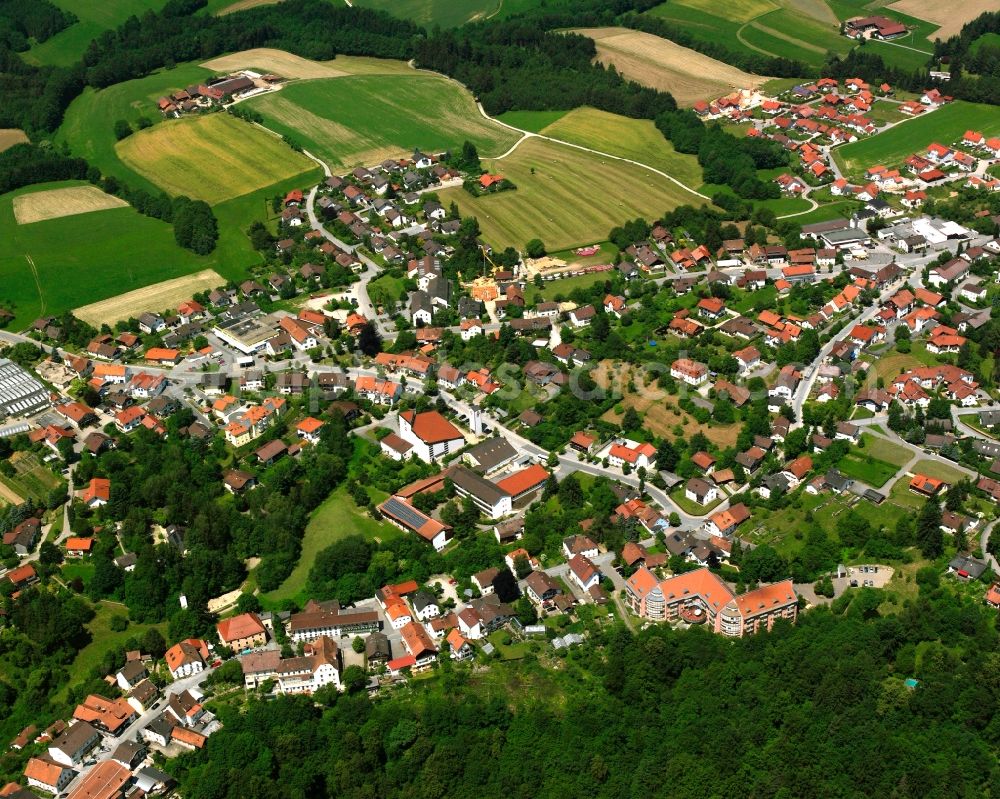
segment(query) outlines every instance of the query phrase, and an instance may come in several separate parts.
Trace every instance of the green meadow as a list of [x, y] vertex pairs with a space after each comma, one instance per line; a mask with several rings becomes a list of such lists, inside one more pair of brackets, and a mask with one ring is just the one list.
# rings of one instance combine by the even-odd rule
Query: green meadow
[[967, 129], [977, 130], [988, 136], [1000, 135], [1000, 114], [994, 106], [957, 101], [920, 117], [904, 122], [881, 134], [849, 144], [834, 150], [835, 157], [843, 170], [854, 175], [873, 165], [884, 164], [888, 166], [898, 164], [910, 154], [923, 151], [934, 142], [949, 145], [960, 140]]
[[465, 140], [473, 141], [483, 157], [500, 155], [519, 138], [519, 134], [480, 116], [471, 95], [456, 83], [429, 75], [414, 74], [409, 76], [364, 75], [304, 81], [290, 84], [281, 91], [249, 100], [246, 105], [263, 115], [266, 125], [279, 133], [291, 135], [314, 154], [336, 168], [378, 162], [388, 157], [409, 154], [415, 148], [433, 152], [460, 147]]

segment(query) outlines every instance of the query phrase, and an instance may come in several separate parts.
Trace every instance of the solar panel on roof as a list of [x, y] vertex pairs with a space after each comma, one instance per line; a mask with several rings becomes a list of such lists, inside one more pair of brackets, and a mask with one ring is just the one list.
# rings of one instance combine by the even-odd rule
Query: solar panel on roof
[[416, 509], [394, 497], [390, 497], [383, 505], [383, 509], [404, 524], [414, 530], [418, 530], [428, 521], [428, 517]]

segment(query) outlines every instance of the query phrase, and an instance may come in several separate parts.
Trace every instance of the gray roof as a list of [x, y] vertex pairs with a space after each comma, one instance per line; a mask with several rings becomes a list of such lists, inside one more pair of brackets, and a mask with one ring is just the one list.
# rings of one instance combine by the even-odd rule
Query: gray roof
[[949, 563], [949, 568], [955, 571], [962, 571], [968, 574], [971, 579], [978, 579], [985, 572], [988, 564], [966, 556], [958, 556]]
[[487, 472], [517, 457], [518, 452], [507, 439], [498, 436], [485, 440], [469, 449], [466, 454], [476, 462], [475, 470], [479, 472]]
[[496, 505], [500, 500], [509, 495], [494, 484], [484, 479], [473, 471], [461, 466], [456, 466], [450, 476], [454, 485], [489, 505]]
[[411, 603], [414, 609], [419, 612], [431, 605], [437, 605], [437, 601], [435, 597], [426, 591], [420, 590], [411, 598]]

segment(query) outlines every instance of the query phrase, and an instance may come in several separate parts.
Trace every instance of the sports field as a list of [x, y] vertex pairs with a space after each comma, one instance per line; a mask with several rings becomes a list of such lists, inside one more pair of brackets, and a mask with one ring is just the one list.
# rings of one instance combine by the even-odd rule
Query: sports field
[[29, 140], [26, 134], [20, 129], [0, 129], [0, 153], [16, 144], [28, 142]]
[[290, 148], [277, 137], [223, 112], [204, 116], [167, 121], [146, 130], [140, 131], [118, 143], [116, 150], [122, 162], [173, 196], [184, 195], [214, 204], [248, 193], [313, 169], [313, 162]]
[[488, 18], [496, 14], [503, 4], [501, 0], [353, 0], [352, 6], [384, 11], [396, 17], [411, 20], [418, 24], [429, 28], [436, 26], [447, 28], [456, 27], [471, 21]]
[[42, 65], [68, 66], [78, 61], [86, 50], [90, 42], [104, 31], [116, 28], [132, 16], [140, 16], [148, 10], [158, 10], [165, 5], [166, 0], [52, 0], [53, 4], [76, 15], [78, 21], [41, 44], [34, 46], [25, 55], [25, 60]]
[[0, 300], [12, 302], [16, 318], [9, 329], [20, 329], [42, 314], [55, 314], [168, 279], [175, 278], [215, 266], [219, 256], [200, 257], [177, 246], [170, 224], [141, 215], [130, 207], [45, 220], [26, 225], [17, 225], [13, 209], [13, 199], [35, 192], [87, 184], [66, 182], [36, 185], [0, 196], [0, 241], [4, 242], [0, 257]]
[[595, 40], [599, 61], [606, 65], [613, 65], [623, 76], [654, 88], [670, 92], [681, 106], [689, 106], [700, 100], [713, 98], [734, 89], [761, 85], [770, 78], [753, 75], [657, 36], [624, 28], [582, 28], [574, 31]]
[[888, 166], [897, 165], [910, 154], [924, 150], [933, 142], [949, 145], [960, 140], [967, 129], [977, 130], [988, 136], [1000, 135], [1000, 114], [994, 106], [956, 101], [922, 117], [901, 123], [884, 133], [833, 150], [842, 170], [854, 175], [874, 165], [881, 164]]
[[103, 323], [113, 324], [120, 320], [136, 316], [143, 311], [158, 312], [175, 307], [180, 303], [190, 298], [196, 293], [222, 286], [226, 281], [214, 270], [206, 269], [196, 273], [158, 283], [128, 292], [75, 309], [74, 315], [98, 328]]
[[518, 140], [518, 134], [481, 116], [470, 94], [454, 82], [423, 74], [404, 76], [362, 75], [289, 84], [279, 92], [260, 96], [246, 102], [250, 107], [262, 114], [269, 128], [294, 137], [312, 153], [335, 168], [376, 163], [388, 157], [409, 154], [416, 148], [431, 152], [460, 147], [466, 139], [475, 143], [483, 156], [499, 156]]
[[637, 161], [663, 171], [689, 186], [696, 187], [702, 184], [702, 170], [695, 155], [677, 153], [672, 144], [664, 138], [652, 121], [633, 119], [590, 108], [584, 107], [570, 112], [542, 130], [542, 134], [611, 154]]
[[14, 197], [13, 208], [17, 223], [23, 225], [45, 220], [127, 206], [125, 201], [117, 197], [107, 194], [93, 185], [68, 187], [30, 193]]
[[698, 199], [685, 190], [646, 170], [620, 161], [607, 159], [576, 149], [538, 139], [528, 139], [505, 159], [483, 162], [488, 171], [502, 173], [516, 184], [517, 189], [491, 196], [475, 198], [461, 188], [449, 189], [439, 192], [443, 203], [456, 202], [463, 216], [477, 216], [485, 239], [493, 245], [523, 247], [531, 238], [540, 237], [551, 251], [603, 241], [612, 227], [637, 216], [653, 218], [672, 208]]

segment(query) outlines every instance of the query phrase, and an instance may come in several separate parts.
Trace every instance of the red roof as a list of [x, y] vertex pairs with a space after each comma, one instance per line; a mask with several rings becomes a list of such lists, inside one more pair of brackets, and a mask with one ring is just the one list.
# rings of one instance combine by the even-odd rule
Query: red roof
[[422, 441], [427, 444], [437, 443], [464, 438], [460, 430], [444, 417], [436, 411], [417, 413], [411, 409], [400, 414], [400, 418], [404, 420], [411, 425], [413, 433]]
[[549, 478], [549, 472], [538, 464], [534, 464], [497, 482], [496, 486], [515, 498], [543, 484]]
[[93, 478], [90, 482], [88, 487], [82, 495], [82, 500], [88, 504], [95, 500], [101, 500], [107, 503], [110, 499], [110, 488], [111, 484], [109, 479], [101, 478]]

